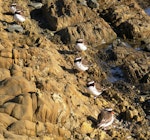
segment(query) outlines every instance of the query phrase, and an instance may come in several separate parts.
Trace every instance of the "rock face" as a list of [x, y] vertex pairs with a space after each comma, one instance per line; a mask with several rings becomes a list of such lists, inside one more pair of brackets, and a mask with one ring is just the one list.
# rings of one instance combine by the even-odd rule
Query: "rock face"
[[[36, 139], [34, 140], [49, 139], [64, 140], [68, 139], [72, 140], [77, 139], [93, 139], [97, 140], [102, 139], [145, 139], [149, 139], [150, 135], [149, 119], [150, 81], [150, 54], [149, 50], [150, 38], [150, 18], [141, 7], [149, 7], [139, 0], [137, 1], [142, 4], [139, 6], [135, 0], [118, 1], [116, 0], [78, 0], [74, 1], [70, 0], [49, 0], [27, 1], [18, 0], [17, 4], [23, 8], [26, 19], [24, 23], [14, 23], [13, 15], [10, 12], [9, 7], [12, 2], [6, 1], [0, 1], [0, 29], [1, 33], [0, 38], [0, 124], [0, 139], [18, 140]], [[116, 118], [113, 124], [108, 131], [96, 128], [98, 114], [106, 107], [112, 107], [115, 113]], [[87, 93], [86, 83], [92, 80], [97, 82], [106, 89], [99, 97], [95, 99]], [[81, 73], [76, 72], [74, 68], [74, 59], [78, 56], [84, 57], [92, 64], [87, 72]], [[87, 51], [80, 53], [74, 53], [74, 43], [79, 38], [84, 38], [88, 47]]]
[[[61, 38], [64, 43], [68, 43], [75, 42], [77, 38], [85, 38], [85, 41], [86, 39], [88, 43], [95, 43], [99, 45], [107, 42], [111, 42], [112, 40], [116, 38], [116, 35], [110, 27], [109, 24], [99, 17], [97, 13], [93, 11], [89, 8], [85, 6], [80, 3], [79, 4], [75, 2], [69, 1], [64, 0], [60, 2], [55, 0], [48, 3], [47, 2], [44, 8], [43, 6], [44, 15], [46, 15], [48, 23], [49, 22], [50, 29], [58, 31], [57, 34], [58, 34], [62, 37]], [[88, 5], [91, 5], [88, 7], [98, 7], [96, 1], [88, 1]]]
[[[132, 38], [136, 39], [145, 40], [149, 39], [150, 33], [150, 23], [149, 18], [150, 18], [139, 6], [136, 2], [131, 0], [127, 0], [126, 2], [122, 1], [116, 2], [114, 2], [112, 6], [105, 9], [101, 12], [100, 13], [101, 16], [108, 21], [111, 22], [112, 26], [114, 26], [115, 29], [116, 27], [117, 33], [118, 35], [122, 36], [133, 39]], [[101, 3], [100, 4], [101, 6]]]

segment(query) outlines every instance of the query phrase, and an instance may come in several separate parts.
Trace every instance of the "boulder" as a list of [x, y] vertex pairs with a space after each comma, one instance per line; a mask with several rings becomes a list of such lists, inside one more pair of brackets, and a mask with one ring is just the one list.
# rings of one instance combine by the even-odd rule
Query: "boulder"
[[6, 69], [2, 68], [0, 68], [0, 81], [1, 81], [9, 77], [10, 77], [10, 71]]
[[99, 14], [107, 21], [111, 23], [116, 30], [118, 35], [127, 38], [133, 39], [147, 40], [148, 37], [150, 40], [150, 19], [148, 15], [146, 15], [146, 14], [134, 0], [129, 0], [125, 2], [123, 1], [116, 1], [112, 6], [105, 9]]
[[72, 2], [71, 0], [66, 0], [58, 1], [54, 0], [50, 1], [42, 0], [44, 1], [42, 2], [46, 4], [43, 7], [43, 15], [45, 15], [50, 26], [51, 30], [59, 30], [66, 27], [73, 25], [77, 25], [78, 23], [82, 23], [94, 18], [96, 14], [89, 8], [80, 4], [76, 4], [78, 3], [76, 1]]
[[5, 113], [0, 113], [0, 123], [3, 124], [4, 127], [6, 128], [13, 123], [17, 121], [16, 119]]
[[115, 33], [105, 21], [101, 18], [97, 18], [94, 20], [90, 20], [86, 22], [82, 23], [78, 23], [77, 25], [73, 26], [67, 27], [61, 30], [56, 33], [57, 34], [61, 36], [61, 41], [62, 39], [63, 43], [72, 43], [70, 42], [76, 43], [74, 42], [78, 39], [76, 38], [84, 38], [84, 40], [88, 43], [95, 45], [102, 45], [102, 44], [110, 42], [116, 38], [116, 34]]
[[24, 77], [23, 77], [16, 76], [12, 77], [5, 79], [4, 80], [0, 82], [0, 95], [1, 99], [0, 104], [1, 105], [7, 101], [11, 100], [12, 99], [21, 94], [30, 92], [34, 92], [36, 91], [35, 86], [35, 85], [26, 80]]
[[81, 133], [84, 134], [90, 133], [94, 130], [93, 129], [90, 123], [86, 122], [83, 122], [81, 126]]
[[36, 135], [35, 131], [36, 133], [35, 128], [35, 123], [32, 122], [27, 120], [20, 120], [18, 121], [17, 121], [13, 123], [8, 127], [8, 131], [12, 132], [18, 135], [24, 135], [31, 136], [35, 136]]
[[33, 117], [32, 102], [32, 98], [31, 100], [30, 94], [22, 94], [24, 95], [19, 95], [11, 100], [8, 101], [10, 102], [4, 103], [2, 108], [0, 108], [0, 111], [3, 112], [7, 113], [13, 117], [20, 120], [20, 119], [25, 120], [29, 120], [31, 121]]
[[47, 132], [54, 135], [64, 137], [62, 138], [66, 138], [66, 139], [71, 137], [71, 135], [70, 131], [69, 131], [64, 128], [59, 128], [58, 126], [51, 123], [47, 123], [49, 122], [45, 123], [45, 125]]

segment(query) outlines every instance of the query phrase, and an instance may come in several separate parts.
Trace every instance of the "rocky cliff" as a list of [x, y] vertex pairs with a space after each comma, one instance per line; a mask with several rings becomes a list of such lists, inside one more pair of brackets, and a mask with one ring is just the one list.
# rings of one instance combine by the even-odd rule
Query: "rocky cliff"
[[[0, 29], [1, 33], [0, 38], [0, 129], [0, 139], [18, 140], [73, 140], [77, 139], [92, 140], [103, 140], [138, 139], [147, 140], [150, 136], [150, 17], [145, 12], [143, 8], [150, 6], [149, 1], [131, 0], [70, 0], [27, 0], [10, 1], [0, 1]], [[97, 129], [95, 126], [98, 115], [102, 109], [107, 107], [112, 107], [115, 113], [115, 120], [112, 126], [107, 130]], [[89, 80], [97, 81], [102, 86], [109, 89], [105, 91], [96, 99], [87, 93], [86, 85]], [[9, 8], [13, 1], [23, 8], [26, 20], [22, 23], [16, 23]], [[88, 71], [81, 73], [77, 72], [74, 67], [74, 60], [77, 56], [81, 56], [87, 59], [92, 65]], [[87, 51], [83, 53], [75, 53], [75, 41], [79, 38], [84, 38], [88, 47]]]

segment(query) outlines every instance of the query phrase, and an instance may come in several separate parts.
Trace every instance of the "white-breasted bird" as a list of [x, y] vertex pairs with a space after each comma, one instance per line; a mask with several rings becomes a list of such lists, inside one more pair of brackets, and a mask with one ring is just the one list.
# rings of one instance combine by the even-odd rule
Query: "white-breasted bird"
[[84, 39], [77, 39], [75, 47], [76, 47], [77, 51], [83, 51], [87, 50], [87, 47], [84, 42]]
[[16, 12], [17, 8], [16, 9], [17, 4], [16, 3], [12, 3], [10, 6], [10, 11], [14, 14]]
[[16, 4], [18, 3], [12, 3], [10, 6], [10, 10], [13, 14], [18, 10], [24, 10], [19, 6]]
[[97, 83], [96, 83], [93, 81], [92, 81], [87, 83], [87, 87], [88, 93], [92, 94], [92, 96], [93, 94], [96, 99], [99, 95], [103, 94], [101, 93], [107, 89], [102, 87]]
[[88, 70], [90, 66], [90, 64], [87, 64], [89, 63], [80, 57], [78, 57], [74, 59], [74, 65], [77, 70], [81, 72]]
[[115, 118], [114, 116], [114, 112], [113, 112], [112, 108], [105, 108], [105, 109], [101, 111], [102, 112], [98, 115], [97, 124], [97, 128], [100, 128], [105, 129], [112, 124]]
[[23, 14], [21, 10], [17, 10], [14, 14], [14, 18], [16, 22], [24, 22], [25, 20], [25, 16], [24, 18]]

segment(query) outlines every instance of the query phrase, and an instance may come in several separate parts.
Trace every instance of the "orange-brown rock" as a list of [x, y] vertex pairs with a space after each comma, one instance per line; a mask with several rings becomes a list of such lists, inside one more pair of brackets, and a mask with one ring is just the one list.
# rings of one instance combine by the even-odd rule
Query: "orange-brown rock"
[[[138, 6], [135, 0], [76, 0], [78, 1], [64, 0], [60, 1], [56, 0], [42, 0], [41, 3], [34, 1], [34, 3], [30, 0], [26, 1], [19, 0], [15, 2], [23, 8], [26, 21], [18, 25], [24, 29], [20, 32], [15, 31], [9, 32], [7, 28], [14, 25], [14, 20], [9, 8], [12, 1], [0, 1], [0, 29], [1, 33], [0, 38], [0, 139], [17, 140], [24, 140], [31, 139], [40, 140], [42, 139], [47, 140], [52, 139], [56, 140], [77, 139], [83, 139], [87, 140], [92, 139], [114, 139], [118, 140], [123, 139], [147, 139], [150, 137], [149, 128], [149, 67], [150, 64], [149, 59], [149, 17], [145, 14], [143, 9]], [[97, 117], [100, 111], [107, 107], [112, 107], [115, 113], [116, 118], [110, 130], [106, 131], [95, 127], [97, 123]], [[95, 99], [87, 93], [86, 83], [92, 79], [107, 89], [100, 96]], [[77, 72], [74, 68], [74, 59], [79, 56], [84, 57], [91, 62], [90, 70], [82, 73]], [[74, 53], [74, 44], [77, 38], [84, 38], [87, 44], [88, 48], [84, 53]], [[113, 82], [108, 79], [112, 72], [114, 77], [121, 74], [122, 78]], [[137, 41], [133, 40], [126, 40], [122, 38], [123, 34], [127, 38], [141, 38]], [[43, 5], [40, 9], [36, 9], [31, 3]], [[118, 35], [117, 46], [114, 40]], [[142, 45], [147, 45], [147, 49], [143, 49]], [[143, 0], [142, 6], [146, 0]], [[143, 6], [148, 8], [148, 5]]]

